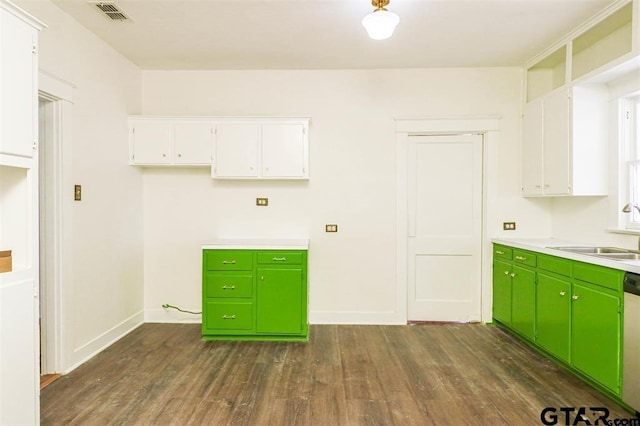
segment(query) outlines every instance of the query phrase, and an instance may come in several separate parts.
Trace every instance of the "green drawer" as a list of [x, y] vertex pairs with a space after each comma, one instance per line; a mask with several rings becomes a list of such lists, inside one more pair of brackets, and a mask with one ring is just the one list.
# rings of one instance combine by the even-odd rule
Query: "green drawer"
[[207, 270], [251, 270], [253, 267], [253, 257], [252, 252], [248, 251], [234, 250], [205, 250], [204, 255], [205, 259], [205, 263]]
[[205, 327], [210, 330], [248, 330], [252, 329], [253, 320], [252, 316], [253, 308], [253, 302], [219, 302], [207, 302], [205, 306], [206, 314], [204, 317], [206, 321]]
[[496, 244], [494, 244], [493, 253], [493, 258], [496, 259], [512, 259], [512, 249], [508, 247]]
[[543, 270], [570, 277], [571, 275], [571, 266], [573, 262], [565, 259], [552, 256], [542, 255], [538, 254], [537, 257], [537, 268]]
[[248, 298], [252, 297], [253, 281], [253, 276], [251, 272], [210, 272], [206, 274], [204, 286], [206, 297], [213, 298]]
[[574, 262], [573, 269], [573, 277], [576, 279], [595, 284], [618, 291], [622, 290], [624, 271], [581, 262]]
[[303, 258], [303, 252], [297, 251], [259, 251], [257, 255], [257, 262], [260, 264], [293, 264], [298, 265], [302, 264]]
[[517, 263], [533, 267], [536, 267], [536, 256], [534, 253], [517, 249], [513, 249], [513, 259], [514, 263]]

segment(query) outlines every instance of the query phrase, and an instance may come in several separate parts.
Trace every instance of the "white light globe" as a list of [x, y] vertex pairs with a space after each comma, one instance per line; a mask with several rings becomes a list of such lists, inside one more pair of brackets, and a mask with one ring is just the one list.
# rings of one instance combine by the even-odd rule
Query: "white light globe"
[[380, 40], [388, 39], [393, 33], [400, 20], [397, 14], [384, 10], [377, 10], [368, 15], [363, 18], [362, 23], [371, 39]]

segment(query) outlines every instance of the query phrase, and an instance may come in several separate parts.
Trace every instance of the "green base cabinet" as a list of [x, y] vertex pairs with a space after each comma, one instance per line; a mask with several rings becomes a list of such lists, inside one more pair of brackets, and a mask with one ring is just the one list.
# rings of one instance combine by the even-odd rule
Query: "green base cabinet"
[[536, 343], [557, 357], [566, 362], [570, 362], [571, 316], [571, 282], [565, 278], [556, 276], [538, 271], [537, 280], [537, 291], [536, 320], [537, 332]]
[[617, 397], [621, 395], [622, 324], [623, 300], [622, 284], [624, 271], [548, 255], [495, 244], [493, 260], [493, 318], [497, 322], [533, 344], [600, 388]]
[[307, 250], [251, 250], [203, 249], [202, 324], [202, 340], [262, 340], [285, 341], [308, 341], [307, 264]]
[[572, 362], [574, 366], [606, 387], [619, 393], [621, 386], [620, 376], [621, 352], [620, 338], [621, 328], [621, 300], [619, 296], [610, 293], [605, 289], [582, 282], [575, 282], [573, 287], [572, 306]]

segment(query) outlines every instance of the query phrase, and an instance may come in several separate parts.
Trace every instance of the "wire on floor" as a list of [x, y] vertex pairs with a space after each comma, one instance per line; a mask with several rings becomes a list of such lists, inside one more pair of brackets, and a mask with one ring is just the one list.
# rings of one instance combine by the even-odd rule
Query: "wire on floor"
[[162, 308], [169, 309], [174, 309], [180, 312], [197, 315], [202, 314], [202, 312], [197, 312], [186, 310], [184, 310], [178, 307], [168, 304], [166, 304], [166, 303], [162, 305]]

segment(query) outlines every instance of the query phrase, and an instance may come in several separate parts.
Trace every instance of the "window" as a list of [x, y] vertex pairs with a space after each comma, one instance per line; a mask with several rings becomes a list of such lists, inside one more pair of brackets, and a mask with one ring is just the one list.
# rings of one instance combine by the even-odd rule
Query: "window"
[[624, 160], [624, 167], [621, 167], [622, 174], [620, 199], [624, 207], [623, 214], [620, 221], [623, 228], [627, 229], [640, 230], [640, 95], [636, 95], [620, 99], [620, 126], [621, 150]]

